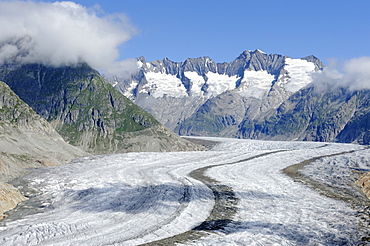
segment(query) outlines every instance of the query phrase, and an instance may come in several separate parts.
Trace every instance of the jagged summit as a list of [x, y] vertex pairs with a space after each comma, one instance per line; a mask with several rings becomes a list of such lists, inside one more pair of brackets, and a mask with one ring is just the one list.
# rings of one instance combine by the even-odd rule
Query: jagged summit
[[[144, 57], [138, 58], [138, 64], [141, 70], [134, 78], [122, 82], [116, 87], [120, 90], [128, 97], [132, 99], [138, 96], [137, 93], [146, 93], [156, 97], [162, 97], [164, 94], [175, 97], [201, 95], [207, 97], [214, 96], [231, 89], [237, 89], [240, 85], [240, 81], [247, 76], [246, 72], [251, 71], [263, 71], [276, 77], [290, 68], [294, 70], [296, 66], [307, 67], [307, 69], [302, 70], [302, 74], [291, 74], [286, 76], [304, 76], [313, 67], [309, 64], [315, 64], [315, 70], [321, 69], [323, 66], [322, 62], [314, 56], [300, 59], [293, 59], [286, 56], [275, 54], [267, 54], [257, 49], [254, 51], [245, 51], [232, 62], [216, 63], [209, 57], [189, 58], [182, 62], [173, 62], [167, 58], [151, 62], [146, 62]], [[142, 80], [136, 82], [138, 74], [144, 75], [146, 81]], [[165, 81], [167, 81], [166, 92], [161, 91]], [[155, 81], [161, 81], [161, 85], [155, 84]], [[168, 87], [175, 85], [173, 89]]]
[[313, 55], [309, 55], [311, 56], [307, 56], [300, 59], [302, 59], [307, 61], [310, 62], [314, 63], [316, 67], [316, 71], [321, 70], [324, 66], [325, 65], [321, 62], [322, 61], [315, 56]]
[[[316, 57], [312, 56], [300, 59], [295, 59], [279, 54], [269, 54], [257, 49], [253, 51], [244, 51], [231, 62], [216, 63], [209, 57], [189, 58], [182, 62], [175, 62], [168, 59], [147, 62], [143, 56], [137, 59], [140, 70], [129, 79], [113, 82], [118, 90], [137, 104], [152, 114], [161, 122], [171, 129], [178, 128], [184, 120], [188, 118], [208, 100], [229, 92], [236, 94], [245, 100], [257, 100], [262, 104], [258, 107], [262, 111], [272, 107], [276, 107], [287, 97], [312, 82], [310, 74], [322, 68], [323, 64]], [[277, 94], [273, 98], [271, 94]]]
[[240, 56], [249, 54], [254, 53], [256, 53], [267, 54], [267, 53], [259, 49], [254, 49], [256, 50], [246, 50], [242, 52]]

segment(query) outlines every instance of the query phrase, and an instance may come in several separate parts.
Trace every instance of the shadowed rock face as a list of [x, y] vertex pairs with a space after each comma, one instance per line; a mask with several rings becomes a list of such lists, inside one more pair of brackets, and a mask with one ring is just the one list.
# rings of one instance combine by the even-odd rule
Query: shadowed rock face
[[[30, 64], [16, 67], [3, 67], [0, 72], [0, 76], [15, 92], [18, 96], [34, 109], [37, 113], [50, 122], [62, 137], [69, 143], [91, 153], [100, 154], [132, 151], [139, 149], [143, 151], [194, 150], [198, 147], [170, 133], [163, 128], [157, 120], [126, 98], [101, 77], [99, 73], [85, 64], [80, 64], [74, 67], [70, 66], [54, 68], [36, 64]], [[148, 131], [152, 133], [147, 135]]]
[[329, 89], [325, 91], [317, 90], [313, 86], [301, 90], [290, 97], [279, 107], [275, 110], [272, 110], [252, 120], [247, 118], [240, 126], [239, 137], [244, 138], [271, 139], [276, 140], [295, 140], [314, 141], [329, 142], [333, 141], [347, 143], [369, 144], [369, 133], [370, 127], [368, 119], [370, 110], [369, 90], [356, 91], [352, 91], [342, 88], [337, 88]]

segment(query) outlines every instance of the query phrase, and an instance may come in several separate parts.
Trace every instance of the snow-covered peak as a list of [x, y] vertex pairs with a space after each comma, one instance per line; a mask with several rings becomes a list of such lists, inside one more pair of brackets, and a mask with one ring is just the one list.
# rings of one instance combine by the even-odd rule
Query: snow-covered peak
[[287, 93], [293, 93], [304, 87], [308, 84], [312, 82], [311, 73], [321, 68], [322, 64], [316, 57], [312, 56], [300, 59], [295, 59], [285, 56], [277, 54], [267, 54], [259, 49], [245, 51], [232, 62], [217, 63], [207, 56], [195, 58], [189, 58], [182, 62], [174, 62], [167, 58], [160, 60], [150, 62], [146, 62], [143, 57], [138, 58], [137, 64], [141, 70], [141, 74], [126, 82], [124, 94], [130, 98], [134, 98], [140, 94], [145, 94], [157, 98], [161, 98], [165, 96], [175, 98], [201, 96], [207, 98], [215, 96], [228, 91], [237, 89], [241, 96], [252, 97], [260, 99], [264, 98], [277, 80], [279, 86], [284, 88]]
[[257, 50], [255, 51], [263, 54], [267, 54], [265, 52], [259, 49], [255, 49]]
[[250, 53], [254, 53], [258, 52], [263, 54], [267, 54], [265, 52], [259, 49], [254, 49], [256, 50], [248, 50], [244, 52]]
[[286, 73], [287, 77], [285, 80], [285, 89], [290, 92], [293, 93], [301, 89], [306, 86], [313, 81], [312, 80], [311, 74], [316, 71], [315, 70], [315, 64], [306, 60], [300, 59], [298, 59], [286, 58], [286, 64], [283, 68], [287, 71]]

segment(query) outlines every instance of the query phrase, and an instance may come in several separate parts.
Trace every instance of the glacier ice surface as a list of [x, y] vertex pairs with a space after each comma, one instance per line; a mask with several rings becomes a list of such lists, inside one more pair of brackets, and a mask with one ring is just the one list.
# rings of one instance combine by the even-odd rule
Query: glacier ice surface
[[[39, 192], [33, 199], [39, 201], [39, 212], [13, 220], [9, 220], [0, 227], [1, 245], [99, 245], [103, 244], [132, 245], [158, 240], [180, 234], [192, 229], [203, 222], [210, 214], [215, 203], [212, 191], [200, 181], [189, 176], [190, 172], [199, 168], [211, 166], [205, 174], [220, 183], [231, 187], [238, 199], [236, 215], [230, 219], [230, 223], [215, 233], [209, 233], [205, 236], [194, 241], [182, 241], [183, 244], [196, 245], [339, 245], [352, 245], [359, 242], [361, 235], [356, 211], [343, 201], [328, 198], [283, 174], [281, 170], [286, 167], [311, 158], [352, 150], [356, 150], [353, 154], [333, 157], [336, 163], [341, 163], [336, 171], [348, 173], [351, 166], [370, 167], [362, 160], [370, 158], [370, 152], [359, 145], [322, 143], [265, 141], [209, 138], [220, 142], [215, 148], [205, 152], [141, 153], [132, 153], [84, 158], [65, 165], [40, 169], [23, 178], [29, 188]], [[322, 175], [314, 171], [315, 166], [310, 166], [309, 175], [320, 179]]]

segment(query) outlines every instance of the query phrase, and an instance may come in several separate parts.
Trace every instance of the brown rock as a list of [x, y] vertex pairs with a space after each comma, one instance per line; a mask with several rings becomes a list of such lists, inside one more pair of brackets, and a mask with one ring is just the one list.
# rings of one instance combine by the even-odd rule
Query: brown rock
[[360, 186], [365, 195], [370, 199], [370, 172], [368, 172], [364, 174], [356, 181], [356, 184]]
[[0, 219], [4, 218], [4, 213], [14, 208], [21, 202], [25, 200], [27, 200], [28, 199], [19, 192], [20, 191], [11, 185], [6, 183], [0, 182]]

